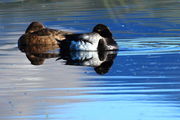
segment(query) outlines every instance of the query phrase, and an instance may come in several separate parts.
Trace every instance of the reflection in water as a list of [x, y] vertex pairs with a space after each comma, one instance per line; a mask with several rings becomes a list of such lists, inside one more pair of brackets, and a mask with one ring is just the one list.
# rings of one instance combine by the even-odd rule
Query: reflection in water
[[28, 46], [18, 46], [20, 51], [25, 53], [26, 55], [26, 56], [33, 66], [34, 65], [42, 65], [44, 63], [45, 59], [58, 57], [58, 53], [49, 53], [49, 51], [54, 50], [60, 47], [57, 45], [30, 45]]
[[95, 72], [102, 75], [107, 73], [113, 64], [113, 60], [114, 60], [117, 54], [117, 51], [109, 51], [95, 52], [79, 51], [66, 52], [60, 51], [60, 57], [57, 59], [59, 60], [61, 59], [66, 60], [66, 65], [72, 65], [85, 66], [89, 66], [94, 67]]
[[58, 46], [56, 45], [34, 45], [30, 46], [19, 46], [19, 49], [20, 51], [25, 53], [27, 58], [31, 63], [33, 65], [41, 65], [44, 63], [45, 59], [52, 58], [59, 58], [56, 60], [58, 60], [62, 59], [66, 61], [66, 65], [86, 66], [89, 66], [94, 67], [94, 71], [98, 74], [102, 75], [108, 73], [109, 70], [113, 64], [113, 62], [117, 54], [117, 51], [106, 51], [96, 52], [78, 51], [66, 52], [60, 51], [60, 53], [51, 53], [50, 51], [57, 49], [58, 49]]

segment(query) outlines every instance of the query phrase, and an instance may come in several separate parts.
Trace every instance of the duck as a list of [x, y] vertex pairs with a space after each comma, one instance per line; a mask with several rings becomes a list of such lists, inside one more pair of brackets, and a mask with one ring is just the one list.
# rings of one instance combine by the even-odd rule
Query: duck
[[60, 41], [65, 39], [64, 35], [71, 34], [73, 33], [71, 32], [58, 30], [54, 29], [46, 28], [42, 23], [38, 22], [32, 22], [27, 28], [24, 34], [20, 37], [18, 41], [18, 45], [20, 46], [25, 45], [23, 46], [36, 45], [56, 45], [59, 43], [55, 40], [57, 39], [60, 40]]
[[69, 51], [105, 51], [110, 51], [117, 50], [119, 49], [117, 44], [115, 40], [114, 40], [111, 32], [107, 26], [103, 24], [98, 24], [93, 28], [92, 32], [88, 33], [70, 34], [66, 34], [65, 36], [65, 40], [62, 41], [58, 40], [57, 40], [59, 44], [60, 48], [60, 50]]

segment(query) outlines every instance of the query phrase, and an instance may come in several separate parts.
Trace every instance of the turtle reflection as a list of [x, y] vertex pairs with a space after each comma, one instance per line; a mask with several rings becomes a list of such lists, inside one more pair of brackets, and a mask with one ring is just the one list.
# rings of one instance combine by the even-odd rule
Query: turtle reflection
[[117, 54], [117, 51], [109, 51], [93, 52], [81, 51], [77, 51], [65, 52], [61, 51], [59, 56], [61, 56], [56, 60], [64, 59], [62, 60], [66, 60], [66, 65], [72, 65], [83, 66], [87, 66], [94, 67], [95, 72], [98, 74], [102, 75], [108, 73], [108, 72], [113, 64], [113, 62]]

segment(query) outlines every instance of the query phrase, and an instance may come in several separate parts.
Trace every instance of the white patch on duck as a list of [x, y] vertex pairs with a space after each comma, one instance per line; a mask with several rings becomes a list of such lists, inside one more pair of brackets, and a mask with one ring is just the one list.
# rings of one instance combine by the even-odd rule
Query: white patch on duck
[[77, 41], [71, 41], [70, 48], [72, 50], [91, 51], [97, 51], [98, 44], [100, 39], [102, 39], [102, 35], [101, 37], [98, 33], [90, 33], [86, 34], [83, 34], [79, 36], [79, 40]]

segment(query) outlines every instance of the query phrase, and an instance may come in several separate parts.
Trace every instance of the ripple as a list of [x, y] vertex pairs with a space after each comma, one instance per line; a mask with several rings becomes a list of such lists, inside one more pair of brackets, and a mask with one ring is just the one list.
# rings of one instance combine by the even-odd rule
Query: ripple
[[180, 51], [180, 37], [152, 37], [150, 38], [145, 38], [127, 39], [117, 39], [118, 43], [118, 44], [120, 47], [120, 51], [118, 55], [138, 55], [155, 54], [167, 54], [172, 52], [176, 52], [179, 53]]

